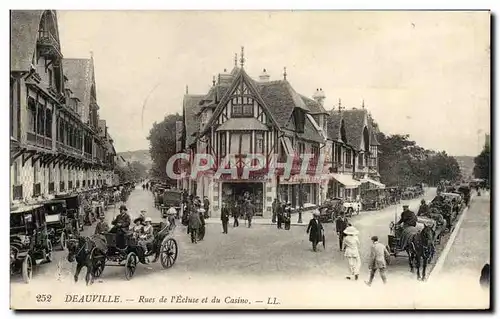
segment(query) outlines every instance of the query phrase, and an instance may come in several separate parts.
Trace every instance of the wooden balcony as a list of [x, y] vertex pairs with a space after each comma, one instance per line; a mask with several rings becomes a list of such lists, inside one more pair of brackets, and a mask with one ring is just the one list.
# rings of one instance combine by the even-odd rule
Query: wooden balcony
[[41, 183], [33, 183], [33, 197], [37, 197], [41, 195]]
[[58, 141], [57, 144], [57, 151], [63, 153], [67, 155], [71, 155], [77, 157], [81, 157], [81, 150], [78, 149], [63, 143]]
[[32, 132], [27, 132], [27, 142], [32, 145], [47, 149], [52, 149], [52, 139]]
[[51, 194], [55, 192], [55, 183], [53, 182], [49, 182], [48, 185], [48, 190], [49, 194]]
[[23, 186], [21, 185], [13, 185], [12, 187], [13, 199], [16, 200], [22, 200], [23, 198]]
[[59, 43], [51, 33], [47, 31], [40, 30], [38, 34], [38, 38], [37, 42], [39, 54], [40, 56], [49, 58], [50, 59], [55, 59], [62, 58], [62, 55], [59, 49]]

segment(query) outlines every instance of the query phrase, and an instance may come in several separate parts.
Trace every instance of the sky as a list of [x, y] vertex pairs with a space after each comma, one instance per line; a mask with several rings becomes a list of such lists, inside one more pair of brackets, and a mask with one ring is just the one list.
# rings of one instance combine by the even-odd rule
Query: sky
[[[315, 11], [232, 12], [228, 11], [58, 11], [59, 32], [63, 55], [67, 58], [88, 58], [93, 51], [100, 118], [106, 119], [118, 152], [149, 148], [147, 136], [154, 122], [161, 122], [168, 113], [182, 113], [182, 101], [187, 85], [191, 94], [205, 94], [211, 86], [213, 77], [234, 66], [234, 56], [244, 45], [245, 70], [256, 79], [265, 67], [272, 80], [283, 79], [283, 68], [287, 67], [287, 79], [297, 92], [310, 97], [318, 87], [326, 93], [325, 106], [327, 110], [338, 107], [339, 98], [344, 108], [361, 108], [362, 100], [385, 134], [407, 134], [421, 146], [453, 155], [477, 155], [484, 144], [484, 134], [490, 132], [490, 18], [488, 12], [473, 12], [415, 11], [411, 12]], [[141, 122], [143, 105], [145, 105], [144, 118]]]

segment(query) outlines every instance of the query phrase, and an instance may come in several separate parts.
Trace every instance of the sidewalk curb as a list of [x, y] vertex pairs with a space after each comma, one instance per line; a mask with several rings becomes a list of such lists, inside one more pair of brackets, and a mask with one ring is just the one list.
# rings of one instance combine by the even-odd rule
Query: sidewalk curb
[[447, 257], [454, 243], [462, 224], [464, 219], [467, 214], [469, 207], [466, 207], [463, 211], [451, 235], [447, 242], [445, 247], [439, 257], [436, 263], [428, 277], [427, 280], [429, 280], [439, 275], [443, 267]]

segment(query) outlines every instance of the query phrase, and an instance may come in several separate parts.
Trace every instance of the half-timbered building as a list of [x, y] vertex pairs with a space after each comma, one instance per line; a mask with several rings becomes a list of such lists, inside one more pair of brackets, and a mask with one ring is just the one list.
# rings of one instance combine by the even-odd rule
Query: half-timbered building
[[[299, 175], [300, 161], [297, 157], [301, 154], [315, 154], [310, 165], [311, 170], [316, 170], [320, 153], [326, 144], [327, 114], [322, 105], [323, 97], [319, 94], [312, 99], [297, 93], [286, 78], [286, 68], [282, 80], [271, 81], [265, 69], [257, 80], [252, 79], [244, 69], [244, 57], [242, 52], [239, 67], [235, 57], [235, 66], [230, 72], [226, 71], [213, 79], [212, 87], [207, 94], [199, 95], [186, 94], [183, 103], [185, 146], [191, 153], [194, 160], [194, 154], [205, 153], [211, 154], [215, 160], [212, 170], [194, 179], [185, 179], [183, 187], [190, 189], [191, 193], [202, 197], [207, 196], [212, 204], [212, 214], [218, 215], [222, 201], [236, 200], [248, 191], [255, 207], [257, 216], [270, 216], [272, 203], [276, 195], [295, 206], [317, 205], [325, 198], [327, 183], [319, 176]], [[242, 175], [243, 168], [251, 164], [248, 154], [262, 154], [266, 160], [266, 168], [255, 172], [250, 172], [248, 177]], [[218, 176], [215, 173], [221, 164], [237, 166], [238, 178], [227, 175]], [[285, 175], [283, 167], [289, 157], [295, 158], [290, 177]], [[237, 158], [235, 163], [227, 163], [223, 161], [229, 153]], [[270, 165], [278, 162], [276, 174], [268, 174]]]
[[[95, 82], [91, 57], [85, 69], [73, 68], [73, 63], [62, 56], [56, 11], [42, 10], [19, 11], [11, 11], [11, 66], [10, 89], [11, 182], [12, 188], [11, 201], [30, 201], [60, 193], [91, 187], [96, 187], [105, 183], [111, 184], [113, 175], [114, 152], [113, 142], [108, 132], [99, 132], [98, 121], [98, 108], [95, 95]], [[77, 83], [83, 78], [84, 86]]]

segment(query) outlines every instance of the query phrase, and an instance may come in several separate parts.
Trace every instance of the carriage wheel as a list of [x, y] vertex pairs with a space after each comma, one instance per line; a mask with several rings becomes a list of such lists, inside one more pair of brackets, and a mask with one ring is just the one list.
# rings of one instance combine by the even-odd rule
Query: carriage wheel
[[31, 256], [29, 255], [27, 255], [23, 261], [22, 264], [22, 276], [25, 283], [29, 283], [32, 277], [33, 268]]
[[127, 257], [125, 267], [125, 275], [127, 280], [131, 280], [135, 272], [137, 265], [137, 257], [135, 253], [132, 252], [127, 255]]
[[160, 255], [160, 260], [162, 265], [164, 269], [170, 268], [173, 266], [177, 258], [178, 252], [178, 246], [176, 240], [172, 238], [167, 238], [162, 244], [160, 250], [161, 248]]
[[47, 251], [45, 256], [46, 262], [51, 262], [52, 260], [52, 249], [53, 251], [52, 242], [49, 240], [47, 240]]
[[66, 234], [63, 232], [62, 232], [60, 237], [60, 241], [61, 249], [64, 250], [66, 249]]

